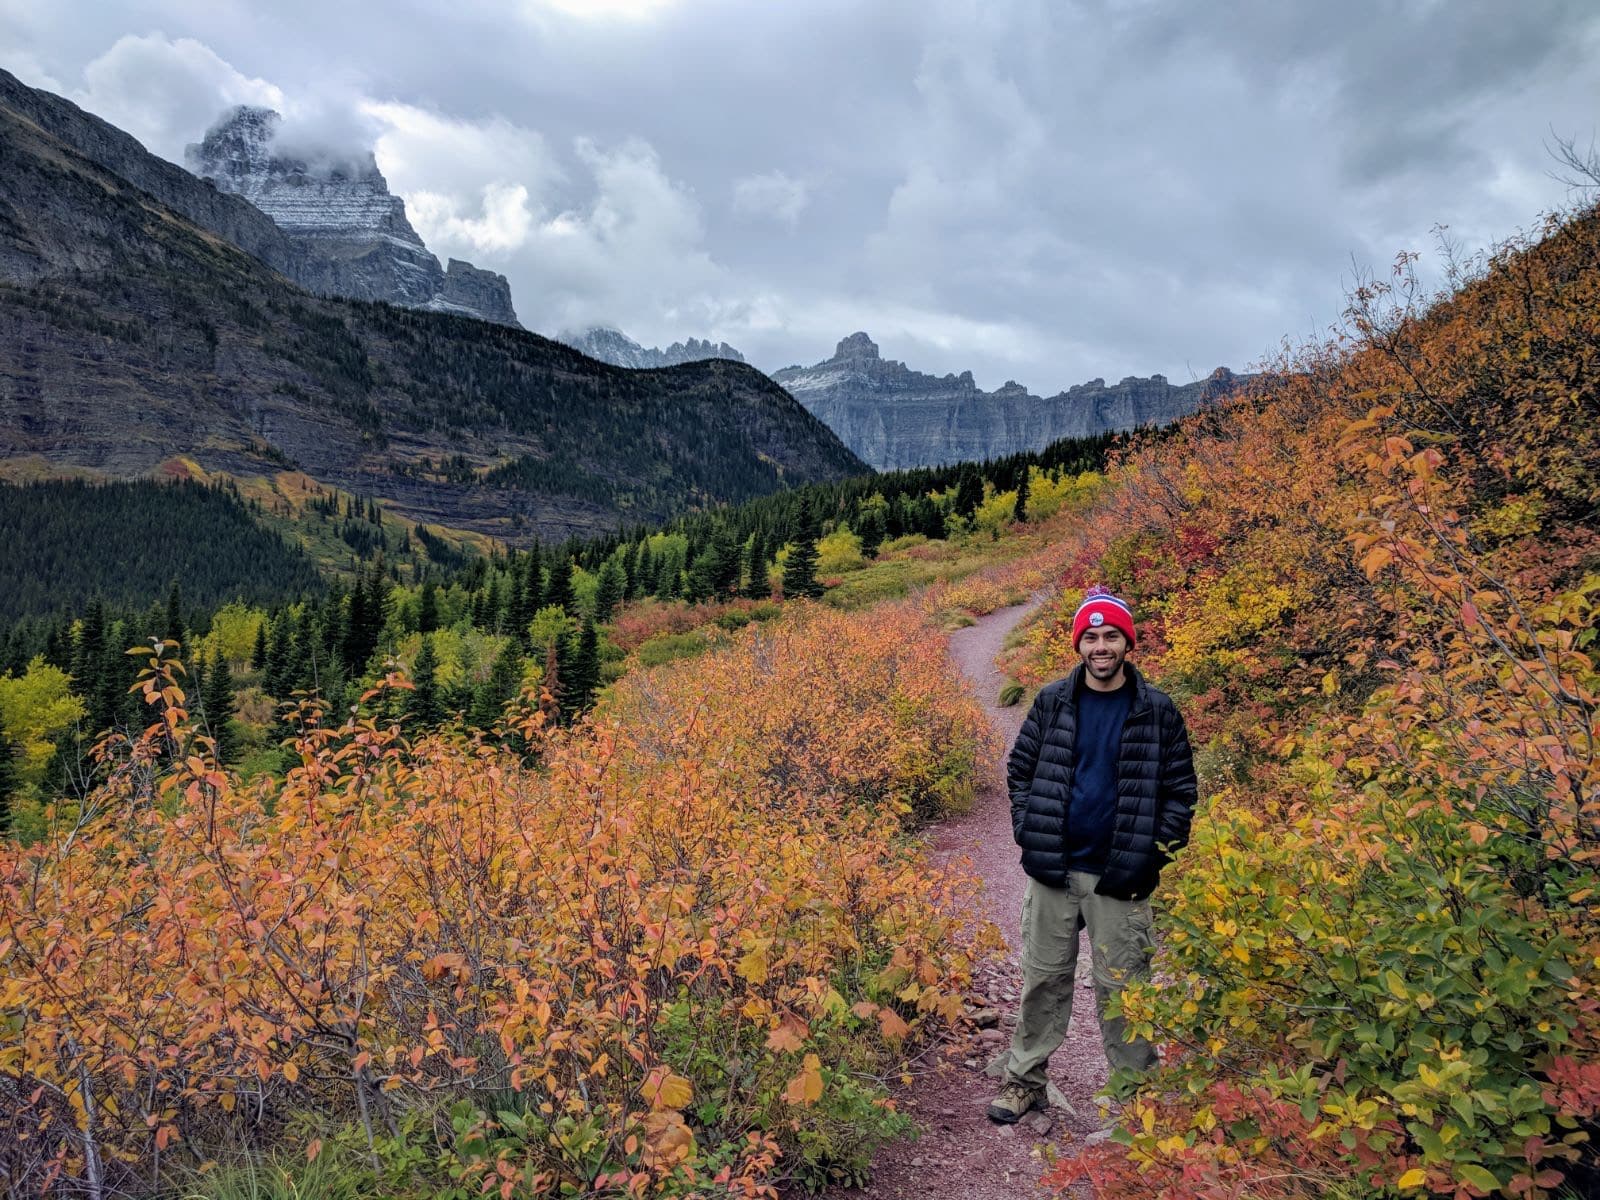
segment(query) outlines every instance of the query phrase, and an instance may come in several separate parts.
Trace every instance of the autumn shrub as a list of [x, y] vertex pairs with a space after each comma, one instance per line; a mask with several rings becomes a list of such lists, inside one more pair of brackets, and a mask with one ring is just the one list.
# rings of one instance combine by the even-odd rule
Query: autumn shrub
[[1194, 843], [1164, 878], [1160, 985], [1129, 988], [1121, 1004], [1135, 1026], [1168, 1044], [1166, 1063], [1129, 1107], [1116, 1141], [1066, 1158], [1049, 1178], [1059, 1187], [1087, 1179], [1102, 1197], [1553, 1196], [1596, 1162], [1590, 1137], [1600, 1110], [1600, 938], [1591, 907], [1600, 885], [1600, 673], [1594, 664], [1600, 549], [1594, 518], [1600, 468], [1592, 368], [1600, 357], [1600, 221], [1590, 212], [1552, 223], [1540, 238], [1507, 245], [1450, 297], [1422, 296], [1402, 262], [1394, 278], [1356, 291], [1347, 335], [1270, 371], [1254, 393], [1194, 419], [1174, 437], [1113, 458], [1105, 487], [1064, 551], [1057, 597], [1008, 664], [1019, 679], [1051, 677], [1071, 666], [1070, 611], [1086, 585], [1103, 581], [1132, 599], [1139, 623], [1139, 659], [1183, 704], [1212, 795], [1195, 823]]
[[[849, 1178], [900, 1124], [878, 1084], [917, 1043], [958, 1017], [973, 955], [995, 935], [970, 928], [971, 885], [926, 863], [906, 824], [959, 802], [974, 769], [996, 750], [924, 622], [909, 608], [857, 618], [798, 603], [784, 620], [740, 629], [715, 654], [620, 679], [589, 721], [554, 730], [527, 704], [516, 726], [534, 761], [456, 734], [413, 743], [370, 714], [328, 727], [303, 704], [292, 770], [239, 785], [193, 736], [166, 656], [151, 651], [145, 691], [156, 721], [136, 744], [116, 750], [85, 818], [50, 841], [0, 851], [0, 1083], [20, 1149], [0, 1152], [12, 1189], [96, 1193], [148, 1190], [243, 1141], [264, 1161], [281, 1151], [316, 1157], [319, 1139], [294, 1144], [296, 1122], [318, 1113], [333, 1149], [355, 1137], [374, 1172], [399, 1162], [419, 1195], [458, 1185], [470, 1193], [770, 1195], [774, 1181]], [[385, 711], [394, 677], [365, 699], [366, 713]]]

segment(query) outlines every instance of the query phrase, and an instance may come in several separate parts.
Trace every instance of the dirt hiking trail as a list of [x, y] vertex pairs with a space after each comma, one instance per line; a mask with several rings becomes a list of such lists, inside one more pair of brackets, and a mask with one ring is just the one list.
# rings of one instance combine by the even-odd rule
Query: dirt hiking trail
[[[921, 1137], [889, 1145], [875, 1157], [872, 1183], [857, 1189], [829, 1189], [828, 1198], [862, 1200], [1027, 1200], [1047, 1194], [1037, 1187], [1047, 1147], [1070, 1147], [1101, 1126], [1093, 1096], [1108, 1074], [1094, 1010], [1086, 936], [1081, 947], [1079, 979], [1070, 1034], [1049, 1062], [1053, 1098], [1070, 1104], [1031, 1113], [1015, 1126], [996, 1126], [984, 1113], [1001, 1082], [984, 1074], [984, 1068], [1009, 1044], [1020, 984], [1019, 927], [1025, 880], [1012, 839], [1004, 763], [1027, 711], [1026, 703], [1002, 708], [995, 701], [1006, 679], [994, 664], [1007, 634], [1043, 600], [1037, 596], [1026, 603], [998, 610], [949, 635], [949, 655], [970, 682], [1004, 744], [1000, 767], [980, 783], [972, 810], [931, 829], [930, 855], [938, 865], [965, 858], [983, 884], [981, 916], [995, 922], [1007, 939], [1010, 953], [975, 978], [973, 991], [1001, 1015], [998, 1024], [978, 1032], [977, 1041], [931, 1049], [913, 1068], [916, 1080], [897, 1094], [899, 1105], [922, 1129]], [[1074, 1196], [1093, 1197], [1085, 1187]]]

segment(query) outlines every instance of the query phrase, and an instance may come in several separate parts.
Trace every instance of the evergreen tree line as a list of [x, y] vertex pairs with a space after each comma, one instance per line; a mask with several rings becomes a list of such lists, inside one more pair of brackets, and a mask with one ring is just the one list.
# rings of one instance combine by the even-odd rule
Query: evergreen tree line
[[[808, 486], [684, 518], [663, 527], [622, 529], [610, 535], [473, 557], [458, 568], [434, 565], [408, 585], [382, 555], [359, 570], [353, 582], [317, 586], [257, 609], [221, 608], [204, 593], [194, 601], [187, 580], [170, 584], [165, 601], [137, 609], [94, 595], [76, 615], [25, 619], [0, 629], [0, 674], [22, 674], [36, 656], [68, 673], [87, 713], [79, 728], [63, 736], [49, 784], [54, 794], [77, 791], [87, 782], [86, 753], [93, 731], [142, 728], [146, 715], [130, 689], [138, 667], [125, 651], [154, 637], [175, 640], [190, 672], [188, 701], [228, 762], [246, 748], [235, 712], [240, 684], [284, 711], [300, 694], [319, 698], [336, 713], [343, 712], [409, 648], [410, 691], [391, 694], [389, 716], [407, 716], [419, 729], [458, 719], [475, 728], [493, 728], [534, 667], [560, 721], [587, 710], [601, 682], [606, 630], [621, 606], [648, 598], [689, 602], [771, 598], [774, 563], [784, 546], [781, 592], [785, 598], [820, 595], [817, 542], [831, 531], [848, 527], [868, 558], [887, 540], [907, 534], [944, 538], [954, 519], [971, 518], [987, 492], [1016, 492], [1012, 517], [1026, 518], [1030, 466], [1076, 473], [1101, 467], [1113, 438], [1100, 437], [991, 461], [880, 474]], [[229, 651], [204, 650], [243, 612], [256, 613], [253, 637]], [[444, 677], [440, 638], [458, 659], [463, 638], [475, 639], [483, 654], [468, 673], [456, 659], [448, 682]], [[365, 501], [321, 502], [327, 519], [372, 521]], [[286, 715], [269, 732], [273, 741], [292, 732]]]
[[0, 622], [67, 610], [83, 613], [90, 598], [98, 595], [105, 604], [134, 606], [162, 595], [169, 581], [177, 577], [196, 604], [217, 604], [234, 597], [268, 603], [317, 590], [321, 583], [315, 566], [306, 555], [260, 524], [229, 481], [214, 485], [144, 481], [102, 483], [57, 480], [0, 487]]

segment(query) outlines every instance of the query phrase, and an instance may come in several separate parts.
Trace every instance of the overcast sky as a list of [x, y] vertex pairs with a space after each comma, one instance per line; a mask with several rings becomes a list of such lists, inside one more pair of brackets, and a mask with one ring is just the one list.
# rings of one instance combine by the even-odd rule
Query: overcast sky
[[890, 356], [932, 373], [970, 369], [985, 388], [1012, 378], [1045, 395], [1096, 376], [1161, 373], [1183, 382], [1224, 363], [1239, 370], [1336, 322], [1358, 268], [1384, 271], [1399, 250], [1432, 251], [1436, 224], [1469, 249], [1496, 242], [1573, 200], [1546, 149], [1555, 134], [1588, 145], [1600, 123], [1600, 6], [1586, 0], [1196, 3], [1192, 0], [393, 0], [0, 0], [0, 65], [107, 118], [175, 162], [229, 104], [270, 103], [301, 138], [370, 146], [430, 249], [506, 273], [523, 323], [544, 333], [610, 323], [648, 345], [699, 335], [728, 340], [764, 369], [825, 359], [841, 336], [866, 329]]

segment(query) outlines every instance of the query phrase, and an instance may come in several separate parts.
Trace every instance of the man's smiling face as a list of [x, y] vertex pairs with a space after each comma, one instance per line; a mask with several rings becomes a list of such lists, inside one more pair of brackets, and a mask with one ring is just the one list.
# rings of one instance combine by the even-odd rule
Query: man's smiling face
[[1122, 669], [1129, 647], [1128, 641], [1122, 631], [1108, 624], [1096, 627], [1092, 626], [1084, 631], [1079, 641], [1078, 648], [1090, 674], [1097, 681], [1109, 681], [1115, 678]]

